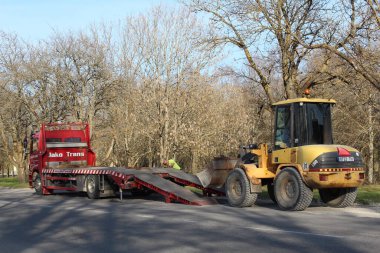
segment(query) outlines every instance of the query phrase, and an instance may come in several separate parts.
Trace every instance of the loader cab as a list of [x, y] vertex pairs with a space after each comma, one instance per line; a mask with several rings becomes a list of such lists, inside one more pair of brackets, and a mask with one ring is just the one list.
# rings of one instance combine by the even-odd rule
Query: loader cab
[[333, 144], [331, 116], [331, 106], [335, 104], [335, 100], [325, 99], [316, 99], [301, 98], [297, 99], [291, 99], [273, 104], [275, 111], [275, 120], [273, 150], [277, 150], [308, 145], [321, 144]]

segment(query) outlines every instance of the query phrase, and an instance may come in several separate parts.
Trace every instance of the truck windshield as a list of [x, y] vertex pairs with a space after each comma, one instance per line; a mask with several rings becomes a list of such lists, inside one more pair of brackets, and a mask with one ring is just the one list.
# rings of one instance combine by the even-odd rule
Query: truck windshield
[[307, 130], [307, 144], [333, 144], [331, 121], [331, 111], [330, 109], [331, 105], [326, 103], [327, 104], [319, 103], [306, 103], [307, 110], [306, 108]]

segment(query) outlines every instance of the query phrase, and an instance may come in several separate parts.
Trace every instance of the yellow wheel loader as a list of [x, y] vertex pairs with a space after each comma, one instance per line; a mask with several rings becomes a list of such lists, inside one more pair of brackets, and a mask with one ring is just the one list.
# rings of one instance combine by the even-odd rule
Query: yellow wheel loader
[[211, 187], [224, 186], [229, 205], [237, 207], [246, 207], [251, 206], [255, 203], [257, 196], [262, 190], [262, 186], [267, 185], [269, 197], [283, 210], [304, 210], [310, 205], [313, 197], [313, 189], [318, 189], [322, 201], [333, 207], [345, 207], [353, 204], [357, 194], [357, 187], [364, 183], [365, 170], [361, 154], [353, 147], [333, 144], [331, 117], [331, 108], [336, 102], [330, 99], [297, 98], [284, 101], [273, 104], [275, 114], [272, 149], [269, 149], [267, 144], [253, 145], [243, 147], [245, 151], [237, 161], [225, 161], [224, 165], [215, 165], [197, 175], [204, 185]]

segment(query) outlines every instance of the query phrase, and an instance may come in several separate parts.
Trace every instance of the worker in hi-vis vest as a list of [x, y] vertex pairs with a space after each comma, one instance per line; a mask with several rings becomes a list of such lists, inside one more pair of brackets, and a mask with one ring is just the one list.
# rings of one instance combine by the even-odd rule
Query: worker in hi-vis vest
[[181, 167], [176, 163], [174, 159], [168, 159], [170, 160], [165, 160], [163, 161], [163, 165], [166, 166], [170, 167], [174, 169], [181, 170]]

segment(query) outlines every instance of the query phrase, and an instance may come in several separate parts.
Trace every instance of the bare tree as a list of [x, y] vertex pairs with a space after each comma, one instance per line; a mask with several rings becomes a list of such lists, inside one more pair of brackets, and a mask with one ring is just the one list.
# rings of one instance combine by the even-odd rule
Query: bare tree
[[158, 141], [159, 148], [158, 152], [160, 160], [176, 154], [175, 150], [179, 147], [177, 131], [180, 115], [181, 93], [185, 89], [190, 85], [188, 81], [193, 74], [201, 71], [210, 59], [210, 52], [198, 50], [194, 45], [194, 39], [203, 36], [203, 30], [199, 23], [191, 13], [183, 9], [166, 11], [161, 7], [153, 9], [148, 15], [142, 15], [137, 18], [128, 18], [124, 26], [123, 35], [123, 49], [129, 50], [124, 55], [123, 59], [127, 66], [137, 66], [133, 68], [137, 76], [137, 85], [140, 91], [136, 95], [140, 101], [145, 101], [141, 107], [137, 108], [137, 114], [145, 115], [143, 119], [152, 128], [146, 127], [146, 138], [152, 138], [149, 143]]
[[12, 170], [16, 168], [20, 183], [26, 181], [26, 165], [24, 161], [24, 157], [25, 153], [23, 147], [23, 141], [27, 132], [27, 128], [30, 123], [32, 104], [28, 96], [29, 88], [27, 84], [25, 75], [26, 69], [26, 63], [28, 59], [27, 47], [23, 44], [15, 34], [7, 34], [0, 32], [0, 39], [1, 43], [0, 52], [0, 114], [0, 132], [1, 152], [5, 157]]
[[112, 73], [112, 45], [110, 41], [110, 34], [102, 34], [93, 29], [87, 34], [82, 32], [77, 35], [56, 36], [51, 44], [49, 49], [52, 54], [52, 73], [54, 80], [54, 85], [59, 88], [61, 98], [64, 102], [65, 111], [71, 113], [76, 119], [87, 121], [91, 124], [93, 123], [93, 117], [108, 103], [110, 98], [108, 92], [115, 83]]
[[[353, 72], [350, 65], [339, 57], [325, 53], [331, 57], [323, 72], [319, 72], [319, 76], [316, 80], [319, 84], [315, 88], [315, 95], [334, 98], [339, 102], [334, 111], [335, 132], [336, 142], [356, 147], [361, 151], [365, 157], [367, 168], [367, 179], [369, 183], [375, 182], [376, 176], [374, 172], [378, 169], [376, 162], [376, 154], [379, 150], [379, 146], [376, 140], [380, 135], [378, 126], [380, 121], [380, 92], [376, 90], [362, 77]], [[327, 63], [323, 60], [324, 56], [318, 56], [323, 59], [320, 62], [316, 56], [313, 67], [320, 71], [321, 67], [317, 65], [323, 65]], [[365, 61], [365, 58], [360, 60]]]
[[377, 24], [377, 26], [380, 30], [380, 1], [378, 0], [366, 0], [370, 8], [372, 14]]
[[[318, 35], [310, 31], [313, 29], [318, 32], [322, 25], [314, 21], [320, 17], [320, 12], [325, 6], [326, 2], [322, 1], [241, 1], [237, 0], [225, 1], [214, 1], [194, 0], [192, 1], [186, 1], [193, 10], [197, 12], [205, 12], [211, 15], [211, 20], [215, 27], [217, 33], [213, 34], [207, 42], [214, 47], [230, 44], [234, 45], [242, 50], [249, 67], [253, 70], [256, 77], [256, 81], [260, 84], [268, 98], [269, 102], [273, 103], [276, 99], [272, 89], [271, 78], [278, 73], [281, 75], [282, 85], [288, 98], [293, 98], [304, 92], [300, 89], [303, 85], [300, 75], [302, 64], [310, 50], [301, 49], [299, 41], [293, 39], [294, 33], [301, 38], [308, 38], [312, 40]], [[268, 63], [276, 63], [277, 69], [272, 69]]]
[[[339, 57], [349, 64], [350, 67], [372, 85], [375, 89], [379, 90], [380, 88], [378, 71], [379, 63], [378, 59], [373, 58], [375, 61], [368, 64], [368, 61], [360, 61], [364, 58], [360, 56], [366, 48], [377, 47], [375, 42], [379, 35], [379, 29], [373, 27], [371, 16], [371, 11], [368, 4], [364, 1], [356, 1], [352, 0], [348, 3], [344, 1], [335, 3], [316, 21], [325, 25], [318, 29], [313, 29], [313, 33], [317, 35], [312, 39], [308, 38], [302, 38], [297, 34], [293, 34], [294, 38], [305, 48], [312, 50], [326, 50]], [[315, 84], [312, 79], [307, 84], [308, 86]], [[331, 19], [332, 16], [336, 16], [336, 19]]]

